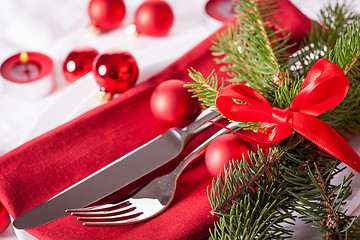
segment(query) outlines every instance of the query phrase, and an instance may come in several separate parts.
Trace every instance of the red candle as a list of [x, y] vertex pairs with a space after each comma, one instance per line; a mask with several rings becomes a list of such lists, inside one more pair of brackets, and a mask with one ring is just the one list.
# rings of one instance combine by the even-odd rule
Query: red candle
[[19, 56], [20, 63], [16, 64], [11, 70], [11, 76], [15, 79], [22, 81], [28, 81], [35, 78], [39, 75], [40, 71], [40, 68], [36, 62], [29, 62], [29, 57], [27, 52], [21, 52]]
[[54, 67], [52, 59], [46, 55], [36, 52], [22, 52], [8, 58], [1, 66], [0, 69], [0, 73], [5, 82], [4, 86], [6, 91], [12, 94], [20, 95], [26, 97], [34, 98], [46, 95], [52, 90], [53, 86], [53, 82], [52, 75]]

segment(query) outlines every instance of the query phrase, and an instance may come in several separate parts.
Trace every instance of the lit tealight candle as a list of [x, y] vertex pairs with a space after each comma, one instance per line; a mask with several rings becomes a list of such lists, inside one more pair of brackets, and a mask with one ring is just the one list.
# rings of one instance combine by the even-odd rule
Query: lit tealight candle
[[54, 84], [52, 76], [54, 65], [52, 59], [45, 55], [41, 53], [35, 52], [22, 52], [9, 58], [1, 65], [0, 69], [0, 73], [4, 80], [4, 89], [8, 92], [22, 97], [29, 98], [36, 98], [48, 94], [52, 89]]
[[11, 75], [16, 79], [24, 81], [30, 80], [35, 78], [39, 75], [40, 71], [39, 67], [36, 62], [29, 62], [29, 56], [27, 52], [21, 52], [19, 56], [19, 60], [20, 62], [14, 66], [11, 70]]

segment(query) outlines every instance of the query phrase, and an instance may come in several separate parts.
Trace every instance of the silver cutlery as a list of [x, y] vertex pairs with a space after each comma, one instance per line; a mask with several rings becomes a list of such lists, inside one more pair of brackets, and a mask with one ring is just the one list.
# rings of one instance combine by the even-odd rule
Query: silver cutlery
[[[171, 203], [174, 197], [177, 185], [177, 179], [190, 162], [198, 156], [202, 154], [208, 144], [217, 137], [229, 131], [225, 129], [221, 129], [199, 146], [190, 154], [169, 174], [159, 177], [151, 181], [140, 189], [132, 196], [120, 202], [101, 205], [93, 207], [88, 207], [76, 209], [69, 209], [67, 210], [70, 214], [78, 217], [76, 220], [83, 221], [83, 225], [90, 226], [111, 226], [132, 224], [146, 220], [156, 216], [164, 211]], [[237, 127], [237, 123], [230, 123], [227, 127], [232, 129]]]
[[43, 203], [20, 216], [13, 221], [13, 225], [18, 229], [28, 229], [42, 225], [67, 215], [65, 209], [81, 208], [89, 205], [113, 193], [135, 181], [148, 174], [165, 164], [179, 155], [190, 140], [199, 133], [212, 124], [205, 120], [215, 121], [220, 118], [220, 114], [212, 109], [206, 109], [197, 117], [195, 121], [183, 128], [170, 130], [109, 164], [87, 177], [66, 189]]

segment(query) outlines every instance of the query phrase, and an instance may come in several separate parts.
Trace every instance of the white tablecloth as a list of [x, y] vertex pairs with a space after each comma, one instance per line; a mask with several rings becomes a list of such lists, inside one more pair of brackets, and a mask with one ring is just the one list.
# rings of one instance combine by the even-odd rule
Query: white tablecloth
[[[90, 0], [30, 0], [1, 0], [0, 15], [0, 64], [9, 57], [21, 51], [39, 51], [49, 56], [55, 61], [55, 71], [56, 89], [50, 95], [34, 100], [30, 100], [10, 94], [4, 90], [3, 81], [0, 81], [0, 155], [4, 154], [33, 137], [52, 128], [90, 108], [92, 103], [87, 98], [96, 92], [98, 88], [91, 74], [84, 77], [77, 83], [68, 84], [62, 74], [62, 63], [69, 52], [74, 48], [80, 46], [92, 46], [100, 52], [114, 48], [124, 49], [132, 53], [137, 60], [140, 68], [140, 81], [166, 66], [189, 50], [219, 27], [221, 23], [207, 16], [204, 9], [206, 0], [186, 0], [182, 1], [170, 0], [166, 1], [174, 8], [175, 22], [168, 36], [157, 38], [142, 36], [135, 38], [125, 33], [125, 27], [133, 22], [134, 13], [141, 0], [125, 0], [127, 11], [124, 21], [120, 27], [108, 33], [97, 36], [90, 33], [85, 29], [88, 23], [87, 7]], [[329, 2], [325, 0], [292, 0], [292, 2], [311, 18], [317, 19], [317, 13], [321, 7]], [[21, 233], [17, 237], [11, 226], [0, 237], [6, 240], [31, 239], [31, 236]]]

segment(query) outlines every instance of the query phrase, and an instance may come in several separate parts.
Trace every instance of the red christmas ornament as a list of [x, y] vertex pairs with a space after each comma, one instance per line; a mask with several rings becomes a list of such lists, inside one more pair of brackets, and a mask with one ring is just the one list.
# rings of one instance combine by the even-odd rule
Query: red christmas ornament
[[155, 37], [158, 37], [166, 35], [172, 26], [174, 21], [174, 15], [172, 10], [170, 6], [167, 2], [160, 0], [147, 0], [140, 5], [135, 14], [135, 22], [136, 28], [138, 33], [147, 35]]
[[10, 223], [10, 218], [8, 213], [2, 204], [0, 202], [0, 234], [5, 231], [8, 226]]
[[71, 83], [88, 73], [93, 70], [92, 69], [93, 61], [98, 54], [98, 50], [97, 52], [94, 48], [88, 47], [82, 47], [74, 49], [70, 52], [63, 63], [63, 73], [67, 81]]
[[254, 150], [251, 144], [245, 141], [235, 134], [224, 134], [214, 139], [209, 145], [205, 153], [205, 160], [206, 166], [210, 174], [215, 178], [220, 172], [224, 173], [224, 166], [229, 166], [229, 161], [234, 160], [241, 160], [245, 155], [245, 159], [249, 160], [249, 154], [247, 153], [254, 151]]
[[181, 80], [172, 79], [159, 84], [153, 93], [150, 100], [150, 104], [151, 110], [155, 117], [162, 120], [167, 122], [174, 123], [177, 125], [182, 125], [193, 119], [198, 114], [200, 109], [200, 105], [197, 99], [192, 97], [192, 93], [189, 92], [184, 86], [185, 82]]
[[126, 12], [125, 4], [124, 4], [123, 0], [91, 0], [88, 8], [88, 12], [90, 19], [90, 24], [96, 28], [107, 31], [115, 28], [119, 26], [123, 20]]
[[137, 63], [134, 57], [129, 53], [125, 51], [117, 50], [109, 50], [100, 55], [98, 55], [94, 61], [93, 66], [93, 72], [96, 80], [100, 87], [100, 90], [107, 95], [107, 98], [111, 97], [114, 94], [123, 92], [133, 85], [136, 81], [138, 77], [139, 71]]

